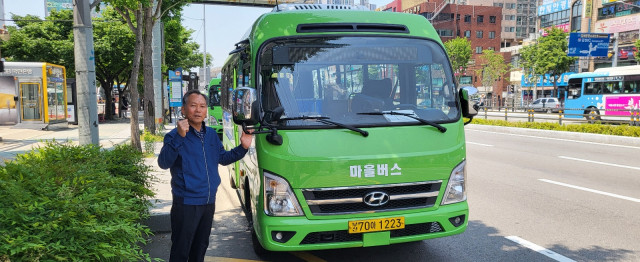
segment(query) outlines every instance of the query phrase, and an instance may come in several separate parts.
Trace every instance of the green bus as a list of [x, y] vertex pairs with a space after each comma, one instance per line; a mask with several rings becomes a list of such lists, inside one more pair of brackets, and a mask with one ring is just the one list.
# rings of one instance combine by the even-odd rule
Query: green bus
[[222, 138], [223, 127], [222, 124], [222, 110], [220, 104], [220, 86], [221, 78], [212, 78], [206, 88], [206, 94], [209, 100], [208, 119], [208, 125], [216, 130], [216, 131], [221, 140]]
[[234, 165], [228, 166], [232, 187], [236, 189], [252, 231], [253, 247], [257, 254], [269, 251], [297, 251], [386, 245], [455, 235], [465, 231], [469, 217], [466, 196], [466, 154], [464, 120], [477, 114], [476, 108], [469, 103], [469, 95], [477, 91], [472, 87], [458, 88], [444, 47], [432, 25], [423, 16], [393, 12], [375, 12], [350, 6], [288, 4], [275, 7], [273, 11], [259, 17], [225, 62], [222, 71], [223, 144], [227, 150], [239, 144], [240, 132], [254, 132], [254, 140], [248, 154]]

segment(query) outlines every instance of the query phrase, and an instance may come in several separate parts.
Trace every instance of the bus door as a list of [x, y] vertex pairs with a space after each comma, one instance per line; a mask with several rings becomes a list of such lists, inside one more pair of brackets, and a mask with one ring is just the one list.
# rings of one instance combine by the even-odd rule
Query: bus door
[[40, 83], [32, 82], [25, 82], [19, 84], [20, 102], [20, 107], [22, 119], [24, 121], [41, 121], [42, 119], [41, 108], [42, 110], [41, 102], [41, 98]]

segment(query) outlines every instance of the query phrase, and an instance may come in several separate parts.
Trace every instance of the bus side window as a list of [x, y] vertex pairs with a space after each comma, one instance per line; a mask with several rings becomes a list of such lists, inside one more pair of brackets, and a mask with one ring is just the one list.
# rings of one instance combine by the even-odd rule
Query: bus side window
[[630, 84], [632, 83], [629, 82], [624, 82], [624, 86], [623, 91], [625, 93], [632, 93], [633, 91]]

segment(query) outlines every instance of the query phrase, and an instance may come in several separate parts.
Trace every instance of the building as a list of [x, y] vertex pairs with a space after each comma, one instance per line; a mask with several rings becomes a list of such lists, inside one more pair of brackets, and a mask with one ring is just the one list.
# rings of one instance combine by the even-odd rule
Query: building
[[[502, 8], [492, 5], [486, 6], [482, 6], [451, 4], [445, 1], [437, 2], [420, 2], [416, 5], [407, 7], [407, 0], [397, 4], [398, 1], [387, 5], [387, 10], [401, 6], [403, 12], [419, 14], [430, 20], [440, 36], [442, 41], [445, 42], [459, 37], [466, 38], [471, 42], [472, 54], [472, 58], [467, 68], [464, 72], [456, 72], [463, 75], [460, 78], [460, 85], [472, 85], [478, 88], [480, 93], [495, 105], [503, 105], [507, 90], [508, 83], [505, 80], [509, 73], [500, 78], [499, 81], [492, 86], [483, 86], [481, 75], [482, 65], [478, 58], [482, 54], [483, 50], [493, 50], [500, 53], [502, 26]], [[506, 61], [510, 61], [511, 58], [509, 53], [501, 53]]]
[[586, 28], [582, 28], [582, 32], [603, 33], [607, 33], [611, 35], [611, 41], [609, 49], [609, 56], [601, 58], [593, 58], [589, 63], [589, 72], [598, 68], [616, 66], [636, 65], [634, 54], [637, 51], [633, 43], [640, 38], [640, 0], [635, 0], [631, 1], [627, 0], [618, 1], [614, 0], [604, 0], [598, 1], [588, 0], [577, 0], [576, 3], [586, 1], [587, 5], [592, 2], [593, 8], [587, 8], [588, 12], [585, 15]]
[[537, 0], [495, 0], [491, 1], [475, 0], [462, 0], [460, 2], [468, 5], [481, 6], [490, 5], [502, 8], [502, 22], [501, 47], [507, 47], [517, 45], [522, 43], [523, 39], [529, 38], [531, 34], [535, 33], [537, 24], [536, 17]]

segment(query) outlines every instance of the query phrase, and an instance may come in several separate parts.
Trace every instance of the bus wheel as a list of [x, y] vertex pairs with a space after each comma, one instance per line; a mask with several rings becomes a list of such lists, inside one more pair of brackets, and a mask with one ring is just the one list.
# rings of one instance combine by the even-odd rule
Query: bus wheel
[[254, 253], [258, 256], [262, 258], [268, 255], [269, 253], [269, 251], [264, 248], [260, 243], [257, 237], [257, 235], [253, 226], [251, 226], [252, 248], [253, 246]]
[[593, 108], [588, 108], [585, 113], [585, 117], [588, 122], [589, 123], [593, 124], [597, 122], [595, 121], [600, 121], [601, 119], [599, 112], [597, 109], [592, 107]]

